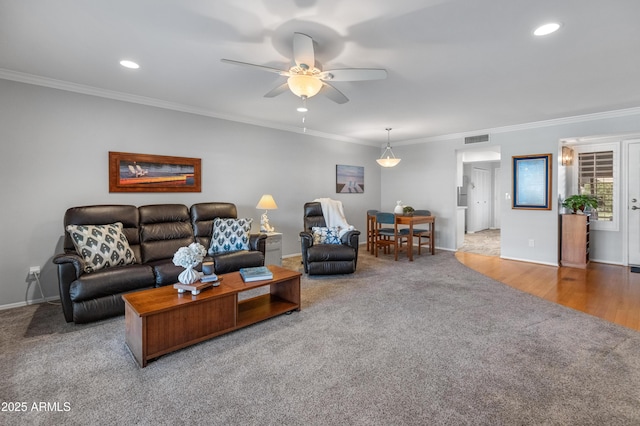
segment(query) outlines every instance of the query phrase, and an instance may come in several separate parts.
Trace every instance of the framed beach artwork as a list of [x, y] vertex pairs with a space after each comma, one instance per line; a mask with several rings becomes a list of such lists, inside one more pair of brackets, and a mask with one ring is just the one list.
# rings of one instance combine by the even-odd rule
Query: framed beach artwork
[[109, 192], [201, 192], [201, 159], [193, 158], [117, 152], [109, 152]]
[[537, 155], [513, 156], [513, 209], [551, 210], [551, 160], [552, 154], [541, 154]]
[[364, 193], [364, 166], [336, 165], [336, 193]]

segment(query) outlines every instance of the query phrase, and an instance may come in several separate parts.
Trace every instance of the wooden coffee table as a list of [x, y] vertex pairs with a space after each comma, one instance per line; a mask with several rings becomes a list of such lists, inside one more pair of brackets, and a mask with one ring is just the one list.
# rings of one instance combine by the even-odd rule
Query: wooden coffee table
[[[245, 283], [238, 272], [220, 275], [221, 281], [219, 286], [203, 290], [199, 295], [193, 295], [189, 292], [179, 293], [172, 285], [129, 293], [122, 296], [125, 303], [125, 318], [126, 344], [140, 366], [145, 367], [148, 361], [168, 353], [284, 313], [300, 310], [300, 273], [274, 265], [267, 266], [273, 272], [273, 279]], [[264, 286], [270, 286], [270, 293], [239, 301], [237, 294]]]

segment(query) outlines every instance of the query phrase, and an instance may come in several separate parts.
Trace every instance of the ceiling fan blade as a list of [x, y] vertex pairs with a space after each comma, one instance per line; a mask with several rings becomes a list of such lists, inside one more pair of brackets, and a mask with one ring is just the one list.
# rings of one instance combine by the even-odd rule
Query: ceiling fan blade
[[305, 34], [295, 32], [293, 40], [293, 54], [295, 62], [299, 67], [313, 69], [315, 66], [315, 56], [313, 44], [313, 39], [309, 36]]
[[283, 93], [289, 89], [288, 85], [289, 84], [285, 83], [281, 85], [271, 90], [271, 91], [264, 95], [264, 97], [271, 98], [279, 95]]
[[276, 73], [281, 75], [288, 76], [288, 71], [266, 66], [248, 63], [233, 60], [225, 59], [221, 59], [221, 62], [230, 64], [260, 69], [261, 70]]
[[387, 71], [384, 69], [370, 69], [360, 68], [358, 69], [344, 69], [328, 70], [319, 74], [319, 78], [322, 80], [331, 81], [357, 81], [372, 80], [387, 79]]
[[344, 104], [350, 100], [341, 92], [337, 89], [331, 85], [323, 81], [323, 86], [319, 93], [324, 95], [333, 101], [339, 104]]

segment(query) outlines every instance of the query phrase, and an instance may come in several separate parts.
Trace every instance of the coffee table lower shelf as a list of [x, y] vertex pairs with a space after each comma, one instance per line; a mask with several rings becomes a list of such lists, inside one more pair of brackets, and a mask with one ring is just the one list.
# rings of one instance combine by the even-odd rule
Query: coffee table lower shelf
[[263, 295], [238, 302], [238, 314], [236, 328], [241, 328], [276, 316], [296, 310], [299, 311], [299, 305], [270, 294]]
[[[196, 295], [185, 293], [180, 294], [170, 286], [140, 291], [123, 295], [125, 303], [125, 318], [126, 344], [140, 366], [145, 367], [148, 361], [163, 355], [212, 338], [285, 313], [300, 310], [300, 273], [269, 264], [274, 276], [272, 280], [244, 283], [238, 273], [225, 274], [221, 285]], [[238, 302], [238, 294], [248, 290], [267, 286], [271, 288], [269, 293]]]

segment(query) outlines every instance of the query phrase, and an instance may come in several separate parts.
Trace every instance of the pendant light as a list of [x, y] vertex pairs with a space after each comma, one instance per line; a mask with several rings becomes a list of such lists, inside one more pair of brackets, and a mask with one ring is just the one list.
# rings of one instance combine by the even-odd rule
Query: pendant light
[[400, 158], [396, 158], [391, 148], [390, 143], [390, 134], [391, 128], [386, 128], [388, 135], [388, 139], [386, 148], [379, 159], [376, 160], [379, 165], [383, 167], [393, 167], [397, 165], [401, 160]]

